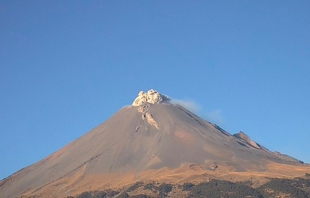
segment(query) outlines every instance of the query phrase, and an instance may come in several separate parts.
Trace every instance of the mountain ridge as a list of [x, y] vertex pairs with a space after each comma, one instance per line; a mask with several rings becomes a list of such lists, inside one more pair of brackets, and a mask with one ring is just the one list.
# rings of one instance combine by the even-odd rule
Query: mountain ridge
[[[209, 178], [229, 179], [246, 178], [251, 174], [259, 177], [272, 176], [281, 177], [285, 176], [302, 175], [306, 172], [310, 172], [310, 167], [291, 157], [281, 155], [272, 152], [253, 141], [244, 133], [232, 135], [216, 125], [204, 120], [181, 106], [165, 102], [161, 103], [160, 94], [152, 90], [151, 95], [157, 95], [150, 98], [154, 103], [143, 102], [139, 105], [124, 107], [107, 120], [84, 135], [47, 157], [17, 172], [0, 182], [0, 197], [32, 196], [36, 195], [48, 197], [76, 195], [82, 191], [111, 188], [118, 188], [139, 181], [153, 180], [175, 182], [181, 182], [187, 180], [203, 181]], [[143, 100], [147, 95], [140, 94]]]

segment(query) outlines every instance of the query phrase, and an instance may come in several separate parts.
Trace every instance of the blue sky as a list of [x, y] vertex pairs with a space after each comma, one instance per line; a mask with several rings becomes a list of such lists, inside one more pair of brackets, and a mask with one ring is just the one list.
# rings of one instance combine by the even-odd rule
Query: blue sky
[[30, 1], [1, 0], [0, 5], [0, 112], [0, 179], [5, 177], [49, 155], [90, 130], [109, 118], [123, 106], [131, 104], [139, 91], [153, 88], [175, 99], [182, 100], [194, 107], [197, 114], [204, 118], [216, 123], [232, 134], [242, 131], [267, 148], [285, 153], [304, 161], [310, 163], [310, 88], [310, 22], [309, 1], [138, 1]]

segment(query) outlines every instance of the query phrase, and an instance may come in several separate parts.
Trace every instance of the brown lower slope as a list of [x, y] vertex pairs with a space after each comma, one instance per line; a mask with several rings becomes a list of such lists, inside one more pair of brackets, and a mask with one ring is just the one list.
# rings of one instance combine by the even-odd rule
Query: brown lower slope
[[120, 188], [135, 182], [149, 180], [167, 181], [175, 183], [188, 180], [205, 180], [209, 178], [229, 179], [233, 180], [237, 178], [247, 178], [253, 175], [259, 178], [271, 175], [277, 177], [302, 175], [310, 171], [309, 167], [292, 158], [284, 158], [265, 149], [259, 149], [231, 135], [220, 128], [202, 119], [180, 106], [168, 104], [146, 104], [140, 107], [126, 107], [119, 111], [107, 121], [48, 157], [14, 174], [0, 182], [0, 197], [12, 197], [36, 195], [43, 197], [64, 197], [78, 194], [84, 191], [112, 188]]
[[84, 192], [111, 189], [121, 192], [128, 187], [139, 181], [147, 183], [151, 182], [160, 183], [183, 184], [187, 182], [197, 184], [210, 181], [215, 179], [235, 182], [250, 181], [253, 183], [252, 187], [258, 187], [267, 182], [272, 178], [287, 178], [292, 179], [296, 177], [300, 177], [305, 175], [305, 172], [310, 172], [310, 167], [308, 166], [285, 165], [281, 164], [269, 164], [266, 171], [260, 172], [250, 170], [241, 172], [235, 172], [229, 167], [219, 166], [217, 170], [213, 171], [207, 170], [202, 165], [194, 164], [188, 164], [176, 169], [163, 168], [154, 170], [148, 170], [137, 173], [132, 173], [118, 174], [114, 173], [108, 174], [95, 174], [83, 176], [80, 172], [74, 173], [76, 174], [64, 177], [41, 188], [35, 190], [31, 189], [22, 194], [26, 197], [30, 197], [35, 195], [39, 197], [58, 197], [77, 196]]

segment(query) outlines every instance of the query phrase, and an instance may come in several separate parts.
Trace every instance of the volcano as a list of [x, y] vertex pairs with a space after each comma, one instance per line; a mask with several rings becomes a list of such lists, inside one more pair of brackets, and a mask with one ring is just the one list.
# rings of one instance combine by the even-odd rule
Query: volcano
[[148, 93], [140, 92], [133, 105], [124, 107], [106, 121], [87, 133], [56, 152], [36, 163], [27, 167], [0, 181], [0, 197], [28, 197], [32, 196], [45, 197], [61, 197], [74, 196], [87, 190], [92, 190], [120, 188], [138, 181], [163, 181], [176, 183], [193, 180], [204, 180], [208, 178], [247, 178], [254, 175], [258, 177], [273, 176], [273, 177], [298, 176], [310, 171], [309, 166], [294, 158], [280, 153], [271, 151], [252, 140], [243, 132], [232, 135], [216, 125], [204, 120], [178, 104], [170, 104], [170, 98], [151, 89]]

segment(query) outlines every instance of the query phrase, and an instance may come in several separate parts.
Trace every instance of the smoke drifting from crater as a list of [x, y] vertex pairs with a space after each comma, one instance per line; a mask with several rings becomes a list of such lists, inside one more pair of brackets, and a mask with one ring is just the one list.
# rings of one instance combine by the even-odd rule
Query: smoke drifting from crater
[[201, 110], [201, 106], [197, 103], [192, 100], [183, 100], [177, 99], [173, 99], [170, 101], [172, 104], [176, 104], [180, 105], [194, 113], [198, 114]]
[[192, 100], [185, 100], [175, 99], [171, 99], [170, 103], [171, 102], [173, 104], [177, 104], [182, 106], [192, 112], [200, 116], [208, 121], [209, 121], [218, 125], [222, 125], [224, 123], [224, 119], [222, 115], [222, 111], [219, 109], [215, 109], [209, 112], [205, 112], [200, 104]]

